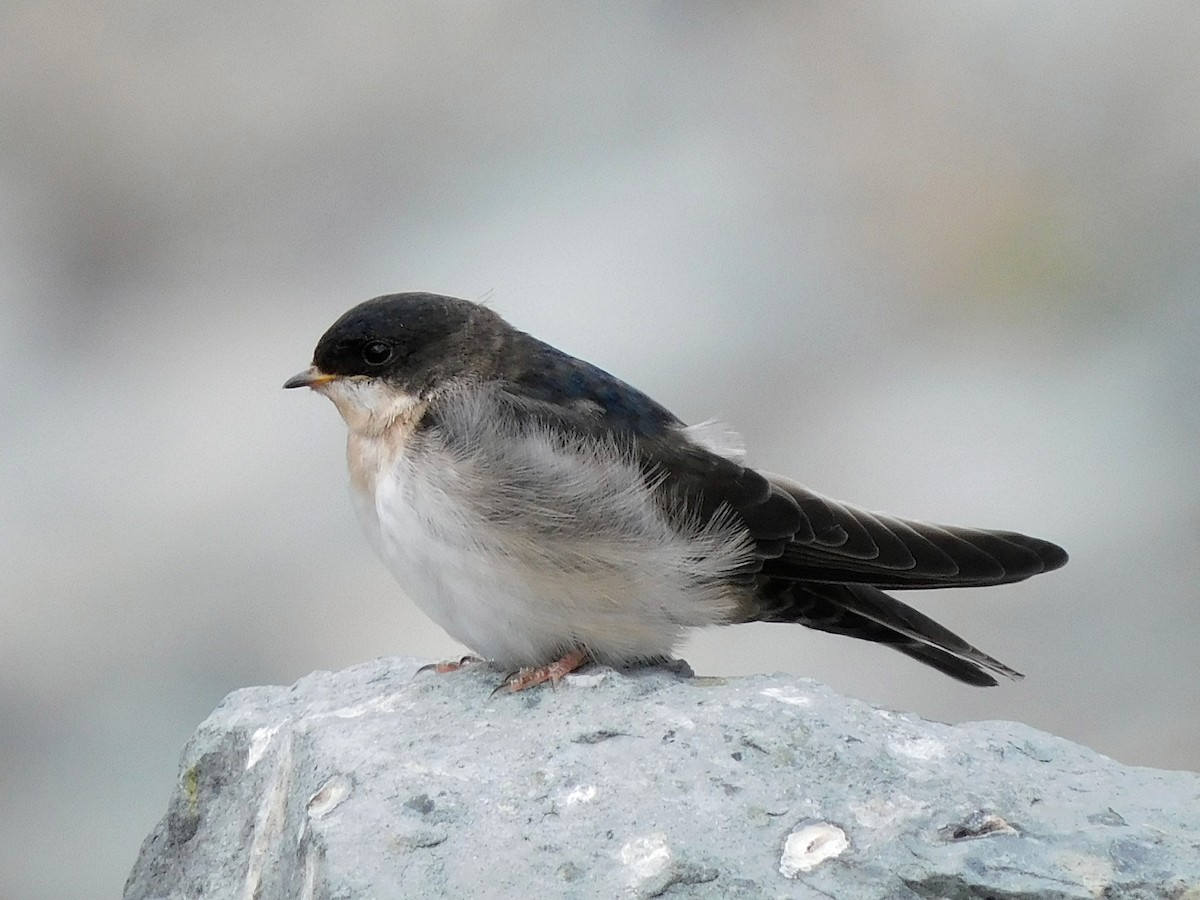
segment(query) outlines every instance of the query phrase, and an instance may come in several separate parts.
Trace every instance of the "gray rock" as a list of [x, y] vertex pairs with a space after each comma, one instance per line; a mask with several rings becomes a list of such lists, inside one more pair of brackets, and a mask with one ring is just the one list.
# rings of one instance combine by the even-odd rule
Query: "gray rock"
[[843, 698], [816, 682], [792, 677], [694, 678], [679, 668], [622, 673], [594, 667], [549, 687], [489, 697], [500, 675], [481, 665], [448, 675], [416, 674], [417, 661], [388, 658], [335, 673], [317, 672], [290, 686], [235, 691], [205, 721], [185, 749], [179, 783], [165, 817], [146, 840], [126, 887], [125, 898], [523, 898], [543, 897], [858, 898], [1200, 898], [1200, 774], [1126, 767], [1070, 742], [1007, 721], [945, 726]]

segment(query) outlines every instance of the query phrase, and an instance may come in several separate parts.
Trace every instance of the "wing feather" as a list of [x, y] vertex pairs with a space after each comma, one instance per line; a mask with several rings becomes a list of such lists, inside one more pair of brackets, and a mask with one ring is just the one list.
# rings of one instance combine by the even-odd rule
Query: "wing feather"
[[[748, 589], [740, 615], [744, 621], [784, 621], [884, 644], [968, 684], [995, 685], [994, 674], [1018, 679], [1021, 675], [924, 615], [879, 590], [980, 586], [1015, 582], [1065, 565], [1067, 554], [1051, 542], [1012, 532], [933, 524], [872, 512], [823, 496], [792, 481], [744, 466], [738, 453], [725, 453], [643, 394], [601, 370], [555, 351], [551, 372], [514, 382], [509, 398], [516, 414], [580, 435], [618, 443], [635, 457], [667, 516], [683, 515], [700, 525], [719, 519], [741, 523], [754, 543], [754, 555], [731, 579]], [[572, 387], [567, 402], [555, 392], [564, 382]]]

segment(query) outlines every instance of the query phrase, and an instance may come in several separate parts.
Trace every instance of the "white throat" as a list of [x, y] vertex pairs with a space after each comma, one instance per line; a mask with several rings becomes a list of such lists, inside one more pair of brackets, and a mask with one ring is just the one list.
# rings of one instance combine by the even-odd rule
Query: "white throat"
[[352, 433], [363, 435], [380, 435], [387, 431], [396, 420], [406, 418], [422, 401], [418, 397], [393, 387], [381, 379], [358, 376], [349, 376], [336, 379], [318, 387], [318, 391], [328, 397], [334, 404]]

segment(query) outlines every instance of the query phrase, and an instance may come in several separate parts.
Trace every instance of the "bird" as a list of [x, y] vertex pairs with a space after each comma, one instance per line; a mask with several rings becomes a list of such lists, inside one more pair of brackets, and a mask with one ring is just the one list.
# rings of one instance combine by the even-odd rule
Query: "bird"
[[997, 675], [1017, 680], [1024, 676], [885, 591], [1001, 585], [1057, 569], [1067, 563], [1067, 552], [1049, 541], [1009, 531], [934, 524], [864, 510], [747, 464], [740, 438], [716, 421], [688, 425], [655, 400], [602, 369], [518, 330], [486, 305], [430, 292], [381, 295], [348, 310], [318, 339], [310, 367], [286, 381], [284, 388], [310, 388], [331, 400], [347, 425], [347, 461], [354, 505], [371, 542], [406, 594], [451, 637], [477, 654], [436, 666], [445, 673], [477, 660], [511, 670], [497, 690], [517, 691], [560, 678], [588, 663], [624, 667], [668, 661], [685, 634], [697, 627], [755, 622], [789, 623], [885, 645], [970, 686], [995, 686]]

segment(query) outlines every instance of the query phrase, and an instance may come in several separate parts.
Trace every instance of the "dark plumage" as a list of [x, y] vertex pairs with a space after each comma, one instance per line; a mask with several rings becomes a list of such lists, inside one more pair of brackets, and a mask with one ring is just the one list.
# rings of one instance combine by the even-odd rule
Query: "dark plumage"
[[[464, 387], [488, 392], [500, 413], [525, 428], [538, 428], [582, 442], [611, 442], [619, 453], [635, 460], [664, 517], [690, 525], [729, 521], [749, 539], [749, 551], [728, 578], [738, 600], [730, 621], [790, 622], [890, 646], [961, 681], [975, 685], [994, 685], [992, 673], [1019, 678], [1017, 673], [881, 590], [997, 585], [1017, 581], [1064, 566], [1068, 555], [1053, 543], [1015, 533], [922, 523], [865, 511], [819, 495], [784, 478], [761, 473], [694, 441], [678, 418], [644, 394], [602, 370], [510, 327], [494, 312], [471, 302], [429, 294], [400, 294], [381, 297], [355, 307], [334, 324], [316, 346], [313, 371], [329, 377], [377, 379], [424, 403], [416, 435], [438, 433], [443, 398]], [[313, 375], [289, 380], [288, 387], [313, 383]]]

